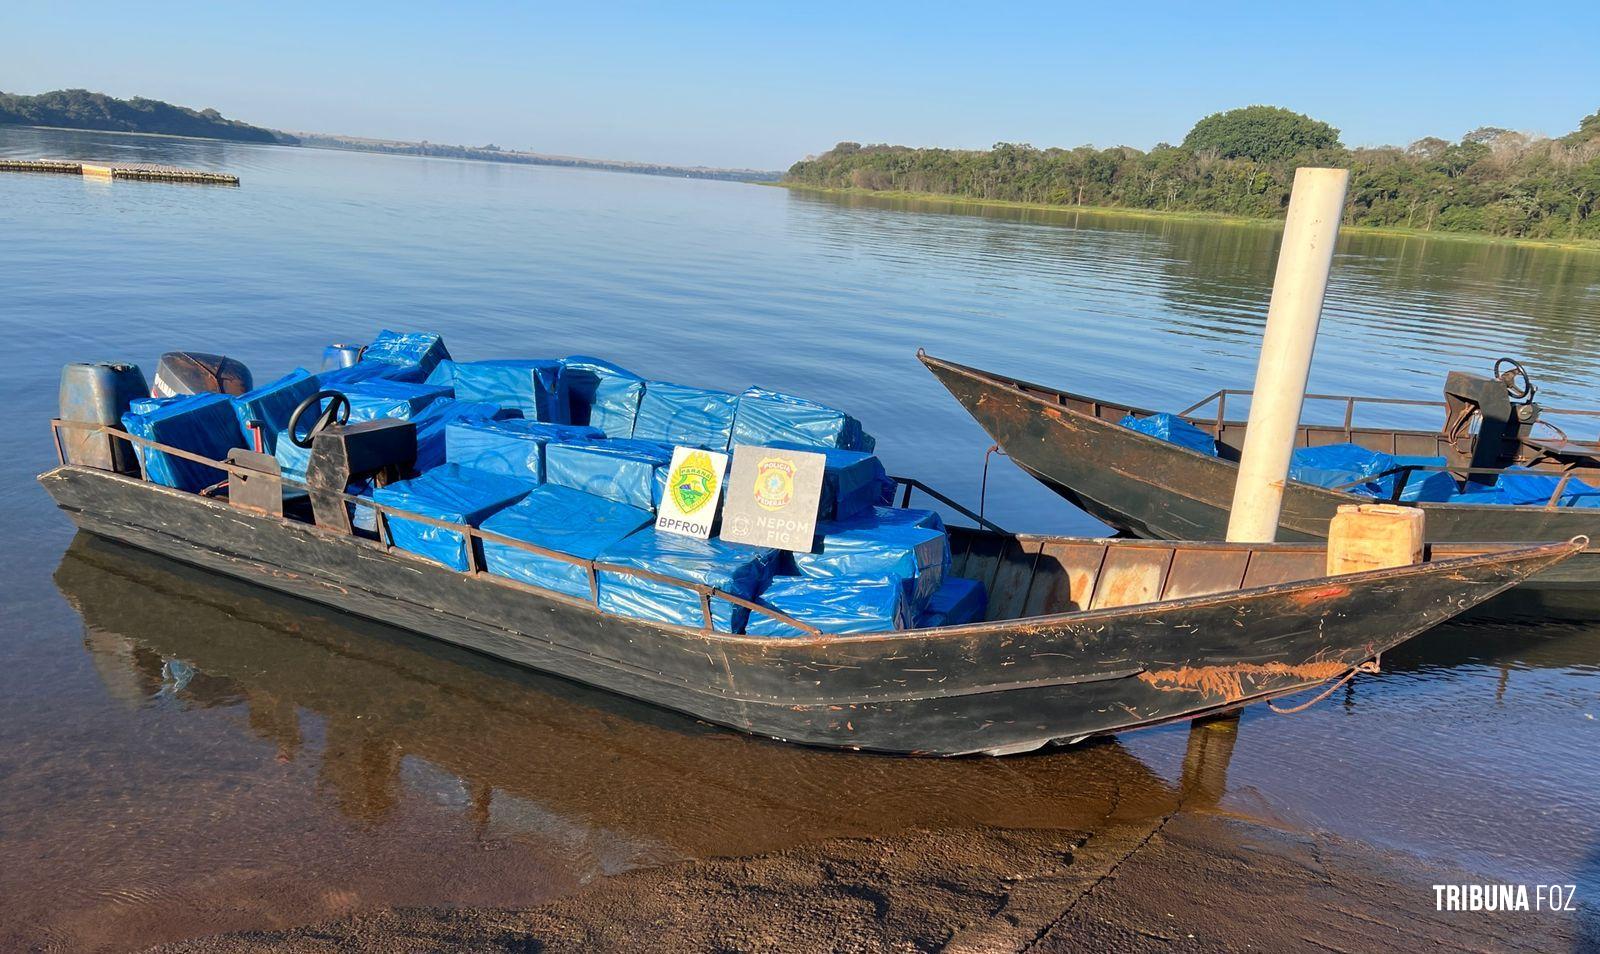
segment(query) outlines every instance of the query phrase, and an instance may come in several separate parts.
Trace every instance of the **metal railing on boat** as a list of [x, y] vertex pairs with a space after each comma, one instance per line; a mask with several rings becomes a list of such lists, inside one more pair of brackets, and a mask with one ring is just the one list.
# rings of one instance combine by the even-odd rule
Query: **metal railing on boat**
[[[714, 633], [712, 601], [718, 599], [796, 628], [810, 637], [827, 638], [831, 636], [816, 627], [773, 608], [703, 584], [641, 569], [589, 560], [464, 524], [457, 524], [380, 503], [366, 497], [343, 493], [338, 495], [346, 504], [369, 508], [376, 514], [377, 540], [352, 534], [338, 534], [309, 522], [278, 516], [283, 523], [338, 538], [381, 546], [385, 552], [450, 569], [454, 569], [394, 546], [387, 524], [392, 517], [460, 534], [465, 544], [468, 567], [462, 574], [604, 612], [600, 607], [598, 573], [603, 572], [636, 577], [692, 591], [699, 596], [702, 619], [698, 632]], [[479, 544], [487, 541], [583, 568], [587, 575], [591, 598], [586, 601], [488, 572], [482, 565]], [[141, 437], [107, 424], [51, 419], [51, 428], [59, 464], [68, 464], [61, 436], [62, 428], [105, 434], [112, 461], [116, 458], [115, 442], [119, 440], [218, 470], [233, 478], [260, 479], [264, 477], [301, 490], [311, 489], [301, 480], [262, 472]], [[891, 477], [903, 488], [901, 507], [908, 506], [913, 489], [919, 490], [989, 530], [1004, 533], [1001, 528], [915, 478]], [[139, 481], [154, 484], [140, 467]], [[274, 516], [261, 510], [258, 516]]]

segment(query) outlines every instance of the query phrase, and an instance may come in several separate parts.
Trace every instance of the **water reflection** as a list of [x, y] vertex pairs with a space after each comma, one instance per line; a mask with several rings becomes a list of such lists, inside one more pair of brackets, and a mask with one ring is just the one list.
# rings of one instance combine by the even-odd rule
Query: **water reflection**
[[[110, 691], [131, 707], [172, 703], [187, 709], [243, 708], [248, 731], [269, 745], [276, 760], [315, 760], [318, 788], [343, 817], [367, 826], [396, 820], [408, 798], [453, 799], [485, 838], [559, 829], [634, 847], [631, 861], [606, 864], [608, 869], [670, 857], [752, 853], [821, 837], [955, 826], [1090, 827], [1113, 813], [1130, 820], [1169, 811], [1181, 792], [1112, 740], [1031, 758], [914, 760], [844, 754], [751, 739], [640, 704], [549, 678], [80, 534], [56, 569], [55, 583], [84, 617], [85, 643]], [[1222, 793], [1211, 783], [1194, 789], [1214, 802]]]

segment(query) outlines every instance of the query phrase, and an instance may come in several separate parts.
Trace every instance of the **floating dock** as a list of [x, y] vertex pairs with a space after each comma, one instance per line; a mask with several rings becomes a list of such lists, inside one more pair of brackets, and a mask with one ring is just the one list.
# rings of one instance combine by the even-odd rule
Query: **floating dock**
[[6, 159], [0, 158], [0, 171], [37, 172], [77, 174], [100, 178], [238, 185], [239, 177], [228, 174], [146, 163], [119, 163], [42, 159], [38, 160]]

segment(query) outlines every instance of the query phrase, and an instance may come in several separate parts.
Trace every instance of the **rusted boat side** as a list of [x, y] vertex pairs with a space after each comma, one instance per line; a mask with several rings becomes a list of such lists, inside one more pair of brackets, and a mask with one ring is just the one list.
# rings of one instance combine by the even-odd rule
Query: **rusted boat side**
[[[919, 358], [1018, 465], [1079, 508], [1116, 529], [1155, 540], [1217, 539], [1225, 537], [1237, 469], [1237, 449], [1223, 443], [1221, 457], [1212, 457], [1125, 428], [1116, 423], [1129, 413], [1148, 415], [1153, 411], [1064, 392], [920, 354]], [[1536, 543], [1585, 535], [1600, 541], [1600, 508], [1553, 508], [1423, 503], [1428, 541]], [[1506, 608], [1586, 617], [1600, 612], [1600, 547], [1593, 547], [1578, 557], [1535, 577]], [[1279, 540], [1325, 540], [1329, 521], [1341, 504], [1370, 503], [1372, 499], [1293, 481], [1285, 486]], [[1439, 436], [1414, 432], [1302, 427], [1301, 444], [1324, 444], [1352, 438], [1366, 446], [1388, 445], [1402, 454], [1432, 453]], [[1242, 440], [1242, 428], [1235, 428], [1231, 438]]]
[[1140, 606], [1097, 609], [890, 635], [753, 639], [602, 615], [592, 605], [482, 574], [463, 574], [364, 540], [86, 467], [62, 466], [40, 477], [52, 497], [83, 529], [161, 554], [744, 731], [797, 742], [880, 751], [936, 754], [1003, 753], [1214, 712], [1323, 683], [1572, 553], [1564, 544], [1330, 579], [1302, 580]]

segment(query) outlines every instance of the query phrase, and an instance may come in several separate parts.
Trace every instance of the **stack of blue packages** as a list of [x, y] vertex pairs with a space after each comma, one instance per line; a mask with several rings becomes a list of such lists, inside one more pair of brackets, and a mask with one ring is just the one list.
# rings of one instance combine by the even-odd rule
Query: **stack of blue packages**
[[819, 579], [890, 576], [901, 580], [907, 588], [912, 613], [920, 612], [939, 588], [951, 563], [951, 553], [948, 538], [943, 531], [924, 527], [880, 522], [869, 515], [851, 520], [822, 522], [818, 526], [819, 540], [816, 552], [791, 554], [795, 570], [801, 575]]
[[[227, 396], [215, 393], [203, 393], [164, 399], [139, 400], [131, 403], [129, 411], [122, 416], [122, 426], [128, 433], [219, 461], [224, 460], [232, 449], [240, 446], [241, 432], [232, 404]], [[226, 479], [225, 472], [135, 444], [136, 451], [147, 477], [155, 483], [191, 492], [198, 491]]]
[[520, 411], [524, 418], [551, 423], [570, 423], [566, 389], [562, 385], [563, 370], [561, 362], [548, 359], [500, 359], [474, 362], [456, 362], [453, 367], [455, 394], [459, 400], [489, 403]]
[[[843, 579], [819, 579], [780, 576], [774, 578], [761, 595], [760, 603], [829, 634], [875, 633], [913, 628], [914, 620], [905, 588], [898, 578], [882, 577]], [[753, 636], [791, 637], [807, 635], [804, 631], [790, 624], [753, 611], [744, 631]]]
[[385, 329], [362, 351], [361, 360], [401, 366], [416, 369], [416, 380], [424, 380], [441, 361], [447, 360], [450, 356], [440, 335], [432, 332], [396, 332]]
[[453, 422], [446, 427], [446, 460], [472, 469], [545, 482], [545, 445], [554, 442], [579, 442], [604, 439], [604, 434], [592, 427], [543, 423], [519, 418], [501, 420], [467, 420]]
[[[1297, 449], [1292, 455], [1289, 477], [1294, 480], [1362, 496], [1390, 500], [1401, 477], [1397, 470], [1403, 466], [1444, 466], [1443, 457], [1396, 457], [1348, 443], [1317, 447]], [[1413, 470], [1409, 473], [1400, 500], [1409, 502], [1428, 501], [1437, 502], [1452, 498], [1457, 493], [1454, 478], [1446, 471]]]
[[808, 448], [834, 448], [846, 450], [873, 451], [876, 442], [864, 432], [859, 421], [844, 412], [801, 398], [752, 386], [738, 397], [731, 443], [762, 446], [781, 445]]
[[317, 376], [321, 387], [325, 389], [340, 390], [368, 381], [385, 380], [415, 383], [423, 382], [426, 377], [418, 367], [379, 361], [367, 361], [363, 360], [349, 366], [320, 372]]
[[417, 457], [414, 467], [417, 471], [432, 469], [446, 463], [446, 438], [448, 426], [457, 421], [481, 421], [514, 419], [518, 412], [492, 404], [455, 400], [440, 400], [430, 404], [413, 416], [412, 422], [416, 427]]
[[[522, 501], [487, 518], [481, 529], [585, 560], [595, 560], [609, 547], [652, 523], [652, 513], [565, 487], [546, 485], [535, 488]], [[486, 539], [482, 542], [486, 570], [501, 576], [585, 600], [592, 598], [587, 568]]]
[[1166, 441], [1209, 456], [1219, 457], [1215, 441], [1211, 435], [1178, 416], [1163, 411], [1141, 419], [1131, 413], [1119, 421], [1120, 425], [1140, 433]]
[[[530, 481], [473, 471], [446, 463], [414, 478], [375, 489], [370, 496], [376, 503], [455, 524], [477, 526], [486, 518], [523, 499], [535, 487]], [[461, 533], [391, 515], [387, 521], [390, 537], [395, 546], [461, 571], [469, 569], [469, 540]]]
[[632, 372], [604, 360], [575, 354], [561, 360], [568, 394], [571, 423], [595, 427], [611, 438], [625, 438], [633, 436], [639, 404], [645, 387], [643, 379]]
[[870, 510], [879, 503], [886, 472], [878, 458], [865, 452], [780, 443], [772, 445], [780, 448], [823, 454], [825, 461], [818, 516], [822, 520], [855, 518]]
[[917, 618], [915, 624], [917, 628], [928, 628], [959, 625], [981, 621], [987, 610], [987, 593], [982, 582], [962, 577], [947, 576]]
[[[671, 533], [659, 533], [649, 526], [604, 549], [596, 562], [633, 568], [704, 585], [746, 600], [754, 600], [772, 579], [778, 554], [776, 550], [695, 538]], [[603, 571], [598, 573], [599, 607], [606, 612], [663, 623], [702, 628], [704, 620], [700, 596], [692, 589], [625, 574]], [[713, 628], [724, 633], [743, 633], [749, 614], [749, 609], [713, 597], [711, 604]]]
[[737, 398], [729, 393], [662, 382], [647, 382], [641, 398], [632, 436], [636, 438], [726, 452], [731, 442]]
[[[320, 389], [317, 377], [304, 369], [297, 369], [276, 380], [231, 399], [242, 434], [249, 446], [254, 447], [250, 421], [259, 422], [264, 453], [273, 454], [277, 446], [279, 434], [287, 427], [289, 418], [297, 406]], [[302, 422], [302, 427], [310, 427], [311, 420]]]
[[350, 404], [349, 421], [356, 422], [387, 418], [410, 420], [420, 411], [435, 401], [452, 398], [451, 389], [445, 386], [377, 379], [362, 382], [343, 391]]
[[654, 511], [660, 504], [664, 493], [673, 450], [671, 446], [651, 441], [627, 439], [605, 439], [547, 443], [544, 452], [544, 480], [548, 483], [571, 488], [641, 509]]

